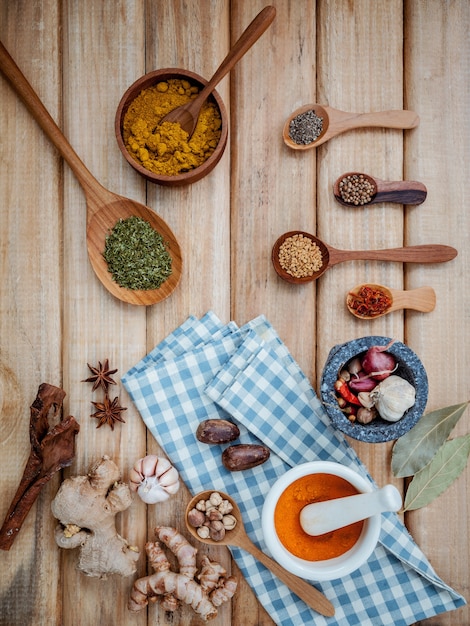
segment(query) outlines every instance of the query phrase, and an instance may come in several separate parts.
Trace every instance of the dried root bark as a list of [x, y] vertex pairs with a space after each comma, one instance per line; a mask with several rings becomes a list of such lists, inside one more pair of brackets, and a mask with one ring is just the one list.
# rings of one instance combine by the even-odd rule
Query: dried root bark
[[0, 531], [0, 549], [6, 550], [10, 549], [41, 489], [52, 477], [56, 472], [70, 465], [75, 455], [75, 439], [80, 427], [71, 415], [51, 428], [49, 424], [49, 414], [52, 408], [55, 416], [61, 408], [65, 393], [62, 389], [43, 382], [39, 387], [36, 398], [30, 408], [30, 439], [31, 451], [20, 483], [7, 513], [2, 527]]
[[155, 602], [160, 599], [162, 607], [168, 611], [174, 611], [179, 607], [181, 602], [187, 604], [206, 621], [215, 618], [217, 614], [217, 607], [232, 598], [237, 588], [237, 580], [233, 577], [225, 577], [226, 571], [219, 563], [210, 561], [208, 557], [204, 556], [201, 562], [201, 572], [195, 577], [197, 571], [196, 562], [196, 555], [197, 551], [176, 529], [168, 527], [157, 527], [155, 531], [157, 538], [167, 546], [176, 556], [179, 567], [179, 572], [170, 571], [170, 564], [159, 542], [150, 542], [146, 544], [146, 550], [150, 564], [155, 573], [137, 580], [133, 586], [128, 604], [129, 610], [137, 612], [147, 606], [148, 602]]

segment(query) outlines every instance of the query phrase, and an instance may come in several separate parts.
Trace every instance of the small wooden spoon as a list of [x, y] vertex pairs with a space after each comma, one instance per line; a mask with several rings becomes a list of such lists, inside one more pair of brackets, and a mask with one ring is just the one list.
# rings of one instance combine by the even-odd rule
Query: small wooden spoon
[[[354, 113], [346, 112], [327, 106], [316, 104], [307, 104], [295, 110], [287, 120], [283, 129], [283, 139], [287, 146], [296, 150], [304, 150], [315, 148], [339, 134], [356, 128], [375, 127], [402, 129], [410, 129], [419, 125], [419, 117], [414, 111], [400, 110], [394, 110], [365, 113]], [[292, 140], [289, 134], [289, 126], [292, 119], [312, 109], [317, 116], [323, 118], [323, 128], [317, 139], [308, 144], [299, 144]]]
[[[330, 267], [342, 262], [355, 260], [389, 261], [413, 263], [434, 263], [450, 261], [458, 255], [457, 250], [451, 246], [436, 244], [421, 245], [379, 250], [359, 251], [340, 250], [328, 245], [316, 237], [303, 231], [289, 231], [277, 239], [272, 250], [272, 262], [275, 270], [280, 277], [291, 283], [306, 283], [317, 279]], [[318, 271], [306, 277], [298, 278], [291, 275], [280, 265], [279, 250], [285, 239], [298, 234], [309, 238], [320, 248], [322, 259], [322, 266]]]
[[231, 545], [244, 549], [258, 560], [273, 573], [293, 592], [314, 610], [323, 615], [331, 617], [335, 612], [333, 605], [320, 591], [304, 580], [290, 573], [260, 550], [249, 538], [245, 530], [240, 509], [233, 499], [225, 493], [218, 491], [223, 498], [229, 500], [233, 507], [231, 514], [236, 518], [237, 523], [234, 529], [226, 532], [225, 538], [220, 541], [215, 541], [209, 538], [201, 538], [194, 527], [188, 521], [188, 512], [195, 507], [196, 503], [201, 499], [207, 500], [214, 490], [208, 490], [200, 493], [191, 499], [186, 509], [185, 520], [187, 528], [194, 538], [209, 545]]
[[167, 115], [163, 117], [160, 123], [167, 122], [179, 123], [182, 128], [191, 136], [193, 133], [197, 123], [201, 107], [217, 85], [253, 45], [265, 31], [275, 18], [276, 10], [273, 6], [267, 6], [258, 14], [246, 29], [231, 49], [208, 83], [193, 100], [170, 111]]
[[[416, 181], [385, 181], [367, 174], [356, 172], [348, 172], [339, 177], [334, 184], [333, 189], [334, 196], [339, 203], [345, 206], [358, 208], [372, 204], [384, 202], [390, 202], [399, 203], [405, 205], [417, 205], [423, 203], [427, 195], [427, 190], [424, 184]], [[340, 184], [343, 179], [353, 175], [362, 176], [368, 180], [375, 190], [370, 200], [364, 204], [356, 205], [343, 199], [340, 190]]]
[[[357, 286], [350, 290], [346, 299], [346, 304], [348, 309], [351, 314], [360, 319], [375, 319], [391, 312], [402, 309], [410, 309], [422, 312], [430, 312], [434, 310], [436, 302], [436, 295], [434, 290], [430, 287], [426, 286], [410, 290], [402, 290], [392, 289], [379, 284], [366, 283]], [[352, 306], [353, 296], [350, 294], [358, 294], [362, 287], [367, 286], [373, 289], [382, 291], [391, 301], [391, 305], [382, 313], [374, 315], [360, 315]]]
[[[87, 205], [87, 245], [90, 262], [99, 279], [109, 292], [121, 300], [135, 305], [151, 305], [163, 300], [173, 292], [180, 280], [182, 268], [181, 250], [173, 233], [165, 221], [149, 208], [136, 201], [128, 199], [105, 189], [93, 176], [80, 159], [54, 121], [25, 77], [0, 41], [0, 68], [42, 129], [68, 164], [78, 180], [85, 194]], [[162, 235], [167, 244], [172, 260], [172, 273], [159, 289], [149, 290], [134, 290], [123, 288], [113, 280], [103, 255], [106, 237], [118, 221], [132, 216], [137, 216], [149, 222], [154, 229]]]

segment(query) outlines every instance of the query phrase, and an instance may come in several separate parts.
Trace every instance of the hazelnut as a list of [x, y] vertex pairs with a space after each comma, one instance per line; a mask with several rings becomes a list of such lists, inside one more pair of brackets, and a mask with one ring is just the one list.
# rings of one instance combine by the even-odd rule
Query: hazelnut
[[223, 515], [225, 515], [229, 513], [233, 510], [233, 507], [230, 501], [226, 499], [224, 499], [219, 506], [218, 509]]
[[192, 508], [188, 513], [187, 520], [188, 518], [188, 523], [192, 526], [197, 528], [203, 524], [205, 520], [205, 513], [195, 508]]
[[228, 514], [223, 516], [222, 521], [223, 525], [226, 530], [233, 530], [235, 527], [237, 523], [237, 519], [232, 515]]
[[215, 541], [221, 541], [225, 536], [225, 528], [221, 520], [216, 520], [211, 522], [209, 528], [210, 534], [210, 538]]
[[196, 529], [198, 530], [196, 531], [198, 535], [201, 539], [205, 539], [209, 538], [210, 534], [210, 529], [206, 526], [202, 526]]
[[223, 516], [222, 514], [218, 509], [214, 508], [210, 510], [208, 514], [206, 514], [209, 520], [212, 521], [218, 520], [222, 520]]
[[209, 500], [212, 505], [217, 507], [221, 504], [223, 499], [219, 492], [214, 492], [212, 493], [211, 494]]

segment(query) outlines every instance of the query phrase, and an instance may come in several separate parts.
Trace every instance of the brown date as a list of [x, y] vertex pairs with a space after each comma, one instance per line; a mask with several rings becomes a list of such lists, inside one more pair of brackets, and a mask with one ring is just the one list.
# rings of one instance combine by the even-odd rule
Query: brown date
[[230, 446], [223, 451], [222, 458], [223, 465], [230, 471], [239, 471], [253, 468], [263, 463], [270, 457], [270, 450], [264, 446], [255, 444], [238, 444]]
[[230, 421], [222, 419], [209, 419], [199, 423], [196, 433], [197, 438], [201, 443], [216, 444], [227, 443], [236, 439], [239, 437], [240, 433], [238, 426]]

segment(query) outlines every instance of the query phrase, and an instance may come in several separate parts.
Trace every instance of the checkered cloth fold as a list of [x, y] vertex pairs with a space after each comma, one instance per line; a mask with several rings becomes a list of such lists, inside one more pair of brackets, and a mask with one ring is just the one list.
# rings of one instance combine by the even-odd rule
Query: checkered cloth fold
[[[352, 467], [374, 484], [366, 469], [341, 433], [334, 429], [308, 380], [265, 317], [261, 315], [239, 329], [233, 321], [225, 325], [210, 311], [200, 319], [191, 316], [178, 328], [124, 375], [122, 380], [147, 427], [164, 450], [193, 494], [206, 489], [224, 490], [239, 503], [248, 536], [262, 551], [267, 552], [261, 527], [261, 513], [265, 497], [272, 484], [291, 467], [307, 461], [330, 460]], [[302, 624], [350, 626], [403, 626], [464, 605], [466, 600], [439, 578], [396, 514], [385, 513], [379, 542], [368, 562], [351, 574], [340, 579], [314, 584], [335, 604], [335, 616], [327, 619], [311, 609], [251, 555], [239, 548], [230, 548], [235, 560], [259, 599], [276, 624], [287, 626]], [[222, 446], [201, 444], [194, 435], [201, 420], [219, 417], [235, 420], [240, 429], [239, 443], [262, 443], [270, 448], [271, 454], [267, 462], [253, 469], [241, 472], [229, 472], [221, 463]]]

